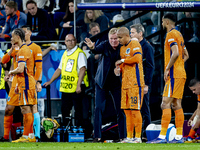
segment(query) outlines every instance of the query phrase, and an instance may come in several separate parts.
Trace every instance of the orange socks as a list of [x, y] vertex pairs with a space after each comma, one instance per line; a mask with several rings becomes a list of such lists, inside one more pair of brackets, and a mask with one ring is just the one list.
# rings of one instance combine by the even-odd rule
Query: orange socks
[[30, 130], [30, 133], [35, 133], [33, 131], [33, 127], [34, 117], [32, 114], [32, 122]]
[[142, 122], [142, 118], [141, 114], [139, 110], [124, 110], [124, 111], [126, 115], [127, 131], [127, 138], [133, 138], [133, 134], [134, 128], [135, 126], [135, 137], [137, 138], [141, 138]]
[[132, 119], [132, 115], [131, 110], [124, 110], [126, 116], [126, 120], [127, 132], [127, 138], [133, 138], [133, 135], [134, 123]]
[[24, 135], [28, 136], [30, 132], [31, 133], [34, 133], [30, 131], [33, 131], [33, 117], [32, 113], [26, 113], [28, 114], [23, 114], [23, 119], [24, 127], [24, 131], [23, 135]]
[[180, 110], [176, 110], [175, 113], [175, 121], [177, 132], [176, 134], [179, 135], [183, 135], [183, 131], [184, 117], [183, 109], [178, 109]]
[[13, 121], [13, 115], [9, 116], [4, 116], [4, 139], [9, 139], [9, 134]]
[[135, 127], [135, 138], [141, 138], [142, 124], [142, 119], [141, 112], [138, 110], [132, 110], [132, 114], [133, 120]]
[[166, 131], [167, 133], [168, 126], [171, 120], [171, 109], [163, 109], [163, 111], [161, 123], [161, 130], [160, 135], [162, 135], [166, 136]]
[[191, 129], [188, 136], [192, 137], [193, 139], [195, 136], [196, 131], [195, 131], [192, 129]]

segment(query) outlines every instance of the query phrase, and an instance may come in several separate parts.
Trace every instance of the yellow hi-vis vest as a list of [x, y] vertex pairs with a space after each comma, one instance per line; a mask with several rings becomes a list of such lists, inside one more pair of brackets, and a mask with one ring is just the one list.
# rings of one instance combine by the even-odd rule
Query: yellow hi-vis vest
[[[68, 56], [67, 55], [67, 51], [64, 52], [62, 58], [62, 64], [61, 75], [60, 88], [60, 92], [70, 93], [74, 93], [75, 92], [77, 87], [78, 79], [77, 64], [79, 53], [83, 53], [85, 56], [86, 58], [86, 54], [79, 48], [77, 48], [75, 52], [72, 54]], [[85, 75], [83, 80], [86, 87], [90, 86], [89, 85], [88, 77], [87, 72], [88, 71], [85, 71]]]
[[5, 89], [5, 82], [4, 78], [5, 76], [5, 72], [2, 66], [1, 65], [0, 69], [1, 67], [0, 72], [1, 70], [0, 75], [1, 75], [0, 82], [0, 90], [3, 89]]

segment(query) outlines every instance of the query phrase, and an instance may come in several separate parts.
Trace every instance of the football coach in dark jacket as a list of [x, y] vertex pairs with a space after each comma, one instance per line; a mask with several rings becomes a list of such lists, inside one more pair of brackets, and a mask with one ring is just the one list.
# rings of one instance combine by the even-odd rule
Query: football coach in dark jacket
[[100, 44], [95, 47], [95, 43], [93, 42], [88, 38], [85, 39], [85, 42], [94, 54], [101, 54], [101, 56], [97, 70], [95, 80], [96, 84], [95, 85], [95, 109], [94, 130], [94, 138], [95, 138], [93, 142], [97, 142], [101, 141], [101, 133], [102, 119], [102, 115], [105, 109], [105, 105], [108, 98], [108, 96], [110, 92], [113, 100], [114, 106], [114, 107], [116, 111], [119, 130], [119, 138], [122, 139], [126, 138], [126, 120], [124, 112], [121, 108], [121, 80], [119, 76], [115, 76], [114, 71], [115, 66], [115, 62], [120, 59], [120, 46], [117, 37], [117, 28], [112, 28], [109, 32], [108, 37], [109, 35], [109, 41], [105, 41], [100, 43]]

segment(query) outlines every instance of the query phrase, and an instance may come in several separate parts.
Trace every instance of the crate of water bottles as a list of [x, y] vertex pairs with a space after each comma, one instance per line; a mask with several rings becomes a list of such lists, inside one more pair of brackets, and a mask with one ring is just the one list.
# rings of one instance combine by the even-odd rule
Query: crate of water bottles
[[64, 126], [60, 128], [59, 128], [55, 130], [54, 129], [53, 140], [55, 142], [84, 142], [84, 136], [83, 129], [80, 125], [80, 127], [73, 126], [69, 127], [64, 127]]

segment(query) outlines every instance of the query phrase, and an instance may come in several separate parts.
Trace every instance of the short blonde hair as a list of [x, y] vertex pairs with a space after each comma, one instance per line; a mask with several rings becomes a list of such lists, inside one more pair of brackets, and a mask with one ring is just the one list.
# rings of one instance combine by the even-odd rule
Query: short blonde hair
[[116, 34], [118, 29], [119, 28], [114, 28], [110, 29], [110, 30], [108, 34], [109, 35]]
[[92, 21], [88, 18], [87, 13], [86, 11], [88, 10], [85, 11], [84, 22], [87, 23], [95, 22], [96, 19], [101, 16], [105, 14], [100, 10], [92, 10], [94, 14], [92, 20]]

